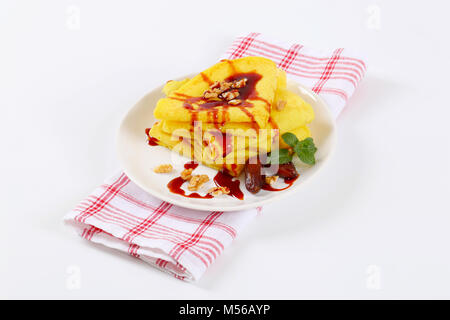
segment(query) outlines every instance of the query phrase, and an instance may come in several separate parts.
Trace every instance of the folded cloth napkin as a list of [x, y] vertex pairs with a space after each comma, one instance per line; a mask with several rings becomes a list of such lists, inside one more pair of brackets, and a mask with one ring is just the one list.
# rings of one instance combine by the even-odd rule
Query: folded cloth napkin
[[[145, 192], [135, 184], [122, 172], [109, 179], [66, 215], [64, 219], [67, 224], [75, 229], [83, 238], [130, 254], [147, 262], [163, 271], [167, 272], [179, 279], [190, 281], [198, 280], [210, 265], [256, 215], [260, 208], [236, 212], [211, 212], [199, 211], [178, 207], [158, 199]], [[326, 101], [336, 117], [340, 113], [365, 73], [366, 65], [361, 57], [341, 48], [329, 51], [320, 51], [309, 49], [298, 43], [286, 44], [256, 33], [237, 38], [222, 58], [234, 59], [246, 56], [262, 56], [270, 59], [287, 72], [288, 77], [311, 88]]]

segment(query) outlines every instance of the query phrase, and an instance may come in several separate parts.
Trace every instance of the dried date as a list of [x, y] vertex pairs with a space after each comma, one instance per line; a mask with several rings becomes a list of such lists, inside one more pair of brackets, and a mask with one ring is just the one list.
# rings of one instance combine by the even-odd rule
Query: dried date
[[277, 175], [287, 180], [291, 180], [297, 178], [299, 174], [298, 173], [293, 163], [291, 162], [287, 162], [289, 163], [281, 164], [280, 163], [279, 168], [277, 174]]
[[259, 192], [261, 189], [264, 183], [264, 177], [261, 173], [261, 167], [262, 167], [260, 162], [254, 164], [252, 163], [247, 163], [244, 170], [245, 172], [245, 185], [248, 191], [255, 194]]

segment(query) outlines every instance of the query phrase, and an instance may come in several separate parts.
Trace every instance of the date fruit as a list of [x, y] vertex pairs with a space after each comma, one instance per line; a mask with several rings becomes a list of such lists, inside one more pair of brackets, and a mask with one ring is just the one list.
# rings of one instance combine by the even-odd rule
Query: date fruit
[[246, 164], [244, 169], [245, 173], [245, 185], [248, 191], [255, 194], [259, 192], [261, 189], [264, 183], [264, 178], [261, 173], [261, 169], [262, 167], [260, 162], [258, 161], [259, 162], [255, 164], [249, 163]]
[[280, 163], [279, 168], [277, 174], [278, 176], [283, 178], [286, 180], [291, 180], [297, 178], [299, 174], [298, 173], [293, 163], [291, 162], [287, 162], [289, 163], [281, 164]]

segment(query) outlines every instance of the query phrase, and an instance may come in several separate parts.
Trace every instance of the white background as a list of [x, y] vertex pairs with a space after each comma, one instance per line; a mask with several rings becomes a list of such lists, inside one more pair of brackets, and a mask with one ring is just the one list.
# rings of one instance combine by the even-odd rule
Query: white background
[[[449, 134], [450, 110], [448, 94], [450, 7], [445, 1], [242, 1], [55, 1], [2, 1], [0, 5], [0, 131], [1, 147], [0, 298], [374, 298], [450, 298], [450, 169]], [[94, 246], [75, 235], [62, 224], [61, 218], [106, 177], [120, 168], [115, 155], [115, 136], [122, 117], [141, 96], [167, 80], [208, 67], [223, 53], [237, 34], [258, 31], [288, 41], [295, 40], [312, 47], [346, 47], [367, 53], [369, 67], [367, 75], [338, 120], [339, 137], [335, 156], [326, 170], [301, 193], [264, 208], [263, 213], [212, 266], [197, 284], [188, 284], [164, 274], [133, 258]], [[80, 288], [67, 286], [72, 270], [80, 272]], [[80, 28], [72, 20], [79, 10]]]

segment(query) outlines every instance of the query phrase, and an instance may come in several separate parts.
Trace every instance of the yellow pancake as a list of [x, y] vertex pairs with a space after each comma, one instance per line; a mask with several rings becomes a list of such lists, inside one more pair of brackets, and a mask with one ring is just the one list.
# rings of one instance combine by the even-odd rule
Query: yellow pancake
[[[234, 176], [238, 176], [243, 169], [245, 162], [259, 153], [266, 153], [278, 145], [272, 145], [272, 141], [278, 142], [280, 148], [289, 148], [280, 137], [283, 133], [290, 132], [296, 135], [300, 141], [312, 135], [307, 126], [314, 118], [314, 113], [312, 107], [296, 94], [286, 89], [286, 73], [282, 70], [275, 67], [274, 63], [267, 59], [256, 57], [248, 57], [231, 61], [222, 61], [193, 78], [179, 81], [168, 81], [162, 90], [168, 97], [159, 100], [154, 112], [155, 117], [162, 120], [151, 128], [150, 135], [158, 139], [158, 143], [187, 157], [193, 159], [217, 170], [224, 169]], [[222, 106], [216, 107], [219, 111], [215, 113], [214, 124], [208, 111], [197, 109], [203, 103], [197, 99], [199, 105], [191, 102], [195, 119], [201, 122], [201, 127], [192, 128], [192, 114], [183, 104], [181, 96], [200, 97], [209, 86], [212, 81], [221, 81], [237, 72], [249, 73], [254, 71], [264, 76], [255, 84], [258, 96], [271, 103], [269, 109], [265, 102], [260, 100], [249, 100], [254, 106], [246, 108], [250, 116], [238, 108], [229, 105], [224, 113]], [[222, 136], [220, 132], [227, 133], [227, 137], [231, 138], [231, 145], [229, 153], [223, 158], [224, 146], [221, 140]], [[260, 130], [255, 131], [258, 127], [262, 129], [270, 129], [265, 131]], [[253, 120], [257, 121], [257, 125], [251, 122]], [[280, 131], [274, 132], [274, 128]]]
[[[161, 123], [156, 123], [150, 131], [150, 135], [158, 140], [158, 144], [173, 150], [188, 158], [193, 159], [215, 169], [224, 169], [234, 176], [238, 176], [242, 170], [244, 165], [250, 157], [254, 157], [259, 153], [267, 154], [271, 149], [274, 139], [278, 140], [278, 136], [263, 135], [243, 138], [243, 136], [227, 136], [227, 142], [231, 144], [228, 153], [223, 158], [224, 150], [221, 133], [219, 131], [211, 132], [204, 132], [203, 135], [193, 135], [189, 137], [186, 135], [179, 136], [175, 134], [168, 134], [163, 131]], [[269, 134], [277, 134], [274, 132], [269, 132]]]
[[[274, 104], [271, 111], [271, 118], [276, 124], [280, 130], [280, 134], [281, 133], [287, 132], [296, 128], [304, 126], [309, 123], [314, 119], [314, 112], [310, 104], [304, 101], [301, 97], [294, 93], [286, 89], [281, 89], [277, 91], [277, 100]], [[283, 109], [279, 110], [275, 107], [275, 103], [277, 104], [281, 101], [285, 102]]]
[[[197, 125], [202, 127], [202, 131], [215, 130], [219, 130], [224, 133], [228, 131], [236, 131], [240, 130], [245, 131], [255, 129], [250, 123], [227, 122], [222, 125], [217, 127], [214, 123], [202, 122]], [[179, 132], [186, 132], [188, 133], [191, 128], [191, 123], [187, 122], [168, 121], [165, 120], [161, 121], [162, 125], [162, 130], [167, 133], [171, 133], [177, 130], [181, 129], [184, 130]], [[266, 127], [271, 128], [269, 125]]]
[[[188, 78], [181, 80], [169, 80], [164, 86], [162, 90], [165, 95], [169, 96], [183, 85], [187, 83], [187, 82], [191, 79]], [[277, 69], [277, 91], [280, 89], [285, 89], [287, 85], [287, 80], [285, 71], [281, 69]]]
[[200, 121], [207, 122], [210, 118], [210, 110], [203, 110], [199, 108], [205, 101], [201, 101], [191, 102], [192, 110], [185, 108], [185, 102], [179, 100], [187, 97], [201, 97], [208, 88], [211, 83], [215, 81], [222, 81], [231, 76], [242, 73], [256, 73], [262, 77], [256, 82], [255, 89], [257, 93], [258, 99], [250, 97], [247, 101], [253, 105], [250, 107], [246, 107], [244, 112], [239, 106], [227, 106], [229, 107], [217, 106], [213, 108], [218, 111], [216, 121], [221, 122], [227, 121], [232, 122], [251, 122], [255, 121], [259, 126], [264, 127], [268, 120], [270, 113], [270, 107], [274, 99], [279, 73], [274, 62], [268, 59], [260, 57], [246, 57], [241, 59], [231, 60], [225, 60], [218, 63], [191, 79], [174, 91], [166, 90], [170, 93], [169, 97], [160, 99], [154, 111], [155, 118], [163, 120], [168, 120], [186, 122], [190, 122], [195, 114], [194, 118]]
[[162, 90], [165, 95], [168, 96], [173, 92], [179, 88], [183, 85], [187, 83], [190, 79], [188, 78], [185, 79], [180, 81], [175, 80], [171, 80], [167, 82], [164, 86]]
[[239, 164], [236, 160], [237, 156], [233, 151], [224, 158], [214, 159], [214, 149], [205, 149], [201, 143], [194, 148], [192, 145], [192, 140], [188, 138], [178, 138], [163, 132], [161, 128], [160, 124], [155, 124], [150, 131], [150, 135], [158, 140], [158, 144], [168, 148], [190, 159], [193, 159], [207, 166], [217, 170], [224, 170], [233, 176], [239, 176], [243, 169], [246, 159], [242, 160]]
[[[280, 93], [279, 98], [286, 102], [286, 103], [283, 109], [279, 111], [274, 107], [272, 107], [271, 114], [272, 121], [277, 125], [281, 133], [287, 132], [294, 129], [305, 125], [311, 122], [314, 118], [314, 112], [311, 106], [300, 97], [288, 90], [282, 90]], [[191, 126], [191, 122], [185, 122], [164, 120], [162, 123], [162, 130], [165, 132], [170, 133], [177, 129], [183, 129], [188, 130]], [[253, 128], [252, 124], [244, 122], [225, 122], [223, 125], [217, 126], [217, 128], [223, 132], [239, 129], [247, 130]], [[201, 125], [203, 131], [216, 128], [216, 123], [204, 122]], [[269, 122], [264, 128], [273, 128]], [[274, 102], [275, 106], [280, 100], [278, 100]]]
[[[301, 126], [303, 127], [296, 128], [289, 131], [290, 132], [296, 135], [299, 140], [303, 140], [309, 137], [311, 137], [311, 133], [308, 127], [306, 126]], [[281, 137], [282, 134], [280, 134], [280, 138], [279, 147], [282, 148], [289, 148], [289, 146], [285, 143]]]

